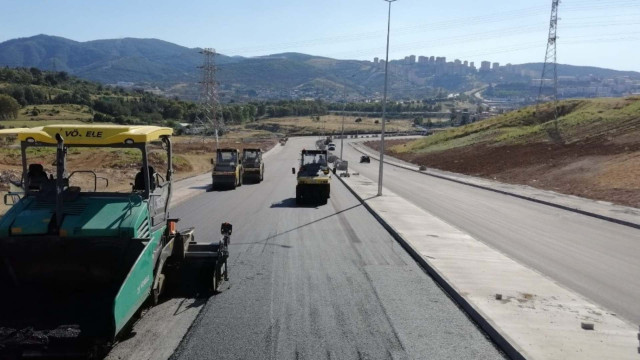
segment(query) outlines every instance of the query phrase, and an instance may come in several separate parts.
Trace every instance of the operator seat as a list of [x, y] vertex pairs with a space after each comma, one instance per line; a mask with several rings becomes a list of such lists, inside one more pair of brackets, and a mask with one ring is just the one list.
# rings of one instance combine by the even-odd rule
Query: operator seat
[[28, 168], [27, 176], [28, 180], [28, 190], [41, 190], [41, 186], [48, 182], [49, 180], [45, 171], [41, 164], [30, 164]]
[[[144, 170], [143, 166], [140, 171], [136, 175], [133, 190], [136, 191], [145, 191]], [[156, 187], [155, 169], [151, 166], [148, 166], [150, 185], [150, 191], [154, 191]]]

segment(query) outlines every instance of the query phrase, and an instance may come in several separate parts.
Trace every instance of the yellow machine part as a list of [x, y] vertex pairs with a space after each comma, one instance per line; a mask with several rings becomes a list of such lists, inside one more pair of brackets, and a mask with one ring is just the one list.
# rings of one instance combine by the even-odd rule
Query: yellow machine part
[[302, 178], [298, 178], [298, 184], [329, 184], [329, 179], [328, 177], [316, 178], [310, 178], [300, 177]]
[[157, 140], [162, 136], [171, 136], [174, 130], [168, 127], [148, 126], [131, 126], [109, 125], [48, 125], [48, 126], [29, 128], [7, 129], [0, 130], [0, 135], [17, 135], [20, 141], [46, 143], [53, 144], [57, 143], [55, 135], [59, 134], [63, 137], [65, 144], [74, 145], [108, 145], [128, 143], [146, 143]]

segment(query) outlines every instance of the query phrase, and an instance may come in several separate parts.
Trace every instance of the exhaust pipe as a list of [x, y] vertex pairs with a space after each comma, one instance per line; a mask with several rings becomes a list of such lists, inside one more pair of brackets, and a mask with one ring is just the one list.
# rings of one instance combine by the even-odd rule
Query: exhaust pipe
[[55, 231], [58, 232], [62, 224], [63, 212], [63, 200], [64, 180], [64, 176], [66, 156], [66, 152], [64, 146], [64, 140], [58, 132], [55, 137], [57, 141], [56, 164], [57, 175], [56, 182], [56, 226]]

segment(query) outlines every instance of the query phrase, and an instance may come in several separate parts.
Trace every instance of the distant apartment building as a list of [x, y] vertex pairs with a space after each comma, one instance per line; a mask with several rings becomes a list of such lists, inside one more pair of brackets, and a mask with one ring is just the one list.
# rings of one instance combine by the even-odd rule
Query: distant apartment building
[[483, 61], [481, 62], [480, 71], [483, 72], [489, 72], [491, 69], [491, 63], [488, 61]]
[[447, 74], [456, 74], [456, 65], [452, 62], [450, 62], [445, 64], [445, 69], [444, 73]]
[[446, 57], [436, 57], [435, 62], [437, 64], [445, 64], [446, 62]]
[[464, 68], [465, 67], [468, 67], [469, 65], [469, 63], [466, 59], [463, 63]]
[[419, 56], [418, 59], [418, 63], [421, 64], [428, 64], [428, 62], [429, 58], [425, 56]]
[[374, 61], [373, 59], [374, 64], [378, 64], [379, 60], [379, 58], [378, 57], [374, 57]]
[[445, 73], [448, 74], [460, 75], [462, 72], [462, 62], [458, 59], [456, 59], [452, 62], [446, 63], [446, 68]]
[[416, 62], [416, 55], [410, 55], [409, 58], [409, 63], [411, 64], [415, 64]]
[[500, 64], [498, 62], [494, 62], [492, 65], [492, 69], [495, 71], [498, 71], [500, 67]]
[[430, 56], [429, 59], [429, 64], [433, 65], [434, 63], [435, 65], [435, 58], [434, 56]]

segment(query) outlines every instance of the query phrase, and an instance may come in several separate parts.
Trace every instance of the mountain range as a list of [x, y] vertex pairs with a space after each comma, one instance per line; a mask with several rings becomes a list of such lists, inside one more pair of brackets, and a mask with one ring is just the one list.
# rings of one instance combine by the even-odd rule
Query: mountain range
[[[161, 40], [129, 38], [80, 42], [56, 36], [38, 35], [33, 37], [13, 39], [0, 43], [0, 65], [14, 67], [35, 67], [47, 70], [65, 71], [79, 77], [107, 84], [129, 84], [149, 88], [158, 87], [165, 95], [192, 98], [197, 97], [200, 74], [199, 66], [203, 63], [202, 49], [185, 47]], [[383, 67], [371, 61], [349, 60], [340, 60], [297, 53], [284, 53], [250, 58], [218, 54], [215, 59], [218, 70], [217, 74], [221, 95], [228, 99], [317, 97], [329, 99], [347, 96], [355, 98], [371, 98], [379, 95], [384, 79]], [[391, 97], [425, 97], [441, 88], [447, 91], [468, 91], [480, 83], [496, 81], [488, 74], [484, 76], [430, 76], [404, 66], [392, 66], [390, 87]], [[561, 65], [558, 74], [573, 76], [591, 75], [605, 78], [626, 76], [640, 80], [640, 73], [619, 71], [599, 68]], [[542, 64], [534, 63], [512, 66], [535, 73], [541, 71]], [[528, 82], [528, 77], [509, 76], [510, 81]], [[393, 62], [403, 65], [403, 60]]]

